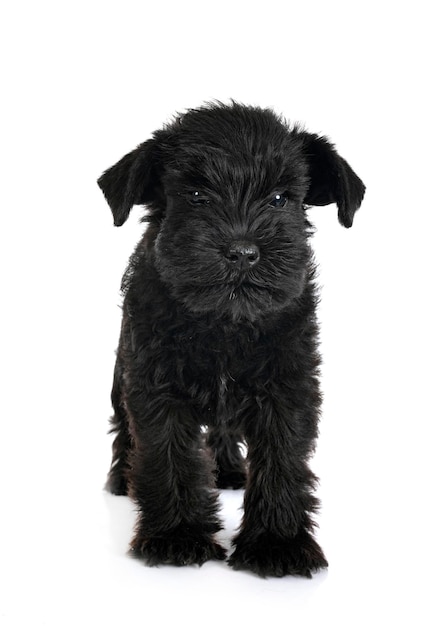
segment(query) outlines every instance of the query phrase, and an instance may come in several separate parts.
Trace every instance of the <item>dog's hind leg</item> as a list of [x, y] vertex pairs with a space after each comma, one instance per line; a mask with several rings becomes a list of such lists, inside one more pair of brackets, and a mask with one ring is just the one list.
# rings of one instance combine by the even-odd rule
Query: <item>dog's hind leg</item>
[[118, 356], [116, 362], [111, 397], [114, 413], [110, 421], [111, 425], [110, 433], [115, 433], [116, 435], [112, 445], [112, 462], [105, 488], [115, 495], [127, 495], [128, 491], [127, 479], [128, 461], [128, 457], [131, 446], [131, 439], [128, 430], [128, 421], [122, 397], [122, 389], [123, 383], [122, 379], [123, 371], [122, 364]]
[[207, 443], [210, 448], [216, 464], [216, 483], [218, 488], [223, 489], [240, 489], [244, 488], [246, 480], [246, 461], [241, 449], [240, 444], [241, 437], [237, 434], [228, 429], [224, 426], [210, 426], [207, 436]]

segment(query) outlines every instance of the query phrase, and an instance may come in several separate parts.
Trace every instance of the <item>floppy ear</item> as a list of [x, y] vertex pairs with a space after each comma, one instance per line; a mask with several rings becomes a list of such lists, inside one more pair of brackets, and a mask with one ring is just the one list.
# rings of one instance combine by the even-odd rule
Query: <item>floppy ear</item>
[[341, 224], [348, 228], [352, 226], [354, 215], [361, 204], [365, 191], [365, 186], [349, 165], [336, 151], [334, 147], [326, 138], [304, 132], [298, 134], [303, 141], [303, 149], [309, 165], [310, 186], [303, 202], [309, 205], [326, 205], [332, 203], [336, 203], [338, 207], [338, 218]]
[[158, 158], [158, 140], [150, 139], [140, 145], [103, 173], [97, 182], [111, 208], [115, 226], [121, 226], [127, 219], [132, 206], [149, 202], [153, 197], [154, 190], [158, 184], [159, 180], [156, 165]]

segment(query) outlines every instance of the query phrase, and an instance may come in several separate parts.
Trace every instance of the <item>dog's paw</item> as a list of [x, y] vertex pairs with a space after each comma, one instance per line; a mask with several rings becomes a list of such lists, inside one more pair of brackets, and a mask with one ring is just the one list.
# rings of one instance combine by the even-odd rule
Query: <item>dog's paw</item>
[[152, 537], [147, 537], [139, 533], [133, 540], [130, 549], [130, 555], [143, 560], [147, 565], [154, 566], [164, 564], [182, 566], [196, 564], [200, 565], [209, 560], [225, 560], [226, 552], [212, 537], [201, 535], [195, 530], [179, 528], [165, 535]]
[[321, 549], [313, 538], [307, 531], [303, 530], [296, 537], [283, 539], [268, 533], [264, 533], [254, 538], [243, 532], [233, 541], [236, 547], [229, 560], [229, 564], [236, 570], [249, 570], [263, 577], [282, 577], [288, 575], [298, 575], [311, 578], [313, 572], [328, 567], [328, 563]]
[[114, 495], [128, 495], [128, 485], [126, 479], [121, 472], [115, 472], [111, 470], [108, 475], [106, 484], [105, 485], [105, 489]]

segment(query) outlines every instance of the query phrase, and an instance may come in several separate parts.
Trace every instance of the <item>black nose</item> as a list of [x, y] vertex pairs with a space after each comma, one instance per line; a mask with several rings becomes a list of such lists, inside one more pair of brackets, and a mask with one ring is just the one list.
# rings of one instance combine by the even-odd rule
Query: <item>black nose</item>
[[257, 264], [260, 258], [260, 253], [258, 247], [254, 244], [243, 241], [234, 241], [229, 246], [226, 253], [226, 257], [231, 264], [241, 269], [247, 269]]

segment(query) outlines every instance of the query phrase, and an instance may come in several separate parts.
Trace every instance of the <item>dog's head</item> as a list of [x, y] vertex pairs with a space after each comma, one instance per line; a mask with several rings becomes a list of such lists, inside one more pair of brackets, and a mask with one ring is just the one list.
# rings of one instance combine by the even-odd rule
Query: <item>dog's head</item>
[[120, 226], [125, 222], [133, 205], [144, 204], [148, 206], [154, 262], [161, 278], [172, 294], [192, 311], [226, 313], [234, 319], [252, 319], [283, 307], [300, 295], [306, 283], [310, 257], [305, 207], [337, 203], [339, 222], [350, 228], [366, 188], [347, 163], [326, 139], [287, 125], [271, 111], [236, 104], [226, 105], [217, 104], [190, 111], [162, 129], [104, 173], [98, 182], [112, 210], [115, 225]]

